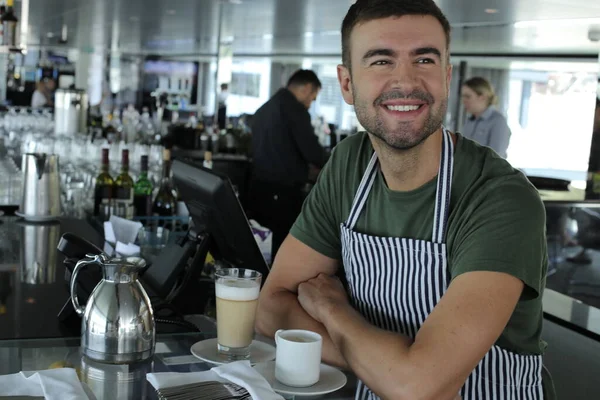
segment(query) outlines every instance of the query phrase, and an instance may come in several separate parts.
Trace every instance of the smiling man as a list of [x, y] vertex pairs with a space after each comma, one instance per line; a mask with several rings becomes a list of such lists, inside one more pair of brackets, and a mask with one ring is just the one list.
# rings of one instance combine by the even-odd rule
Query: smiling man
[[[260, 297], [256, 329], [270, 336], [278, 329], [301, 328], [319, 332], [323, 337], [323, 361], [350, 369], [360, 378], [356, 399], [520, 399], [542, 399], [545, 386], [552, 387], [548, 377], [542, 386], [542, 297], [547, 269], [544, 207], [535, 189], [523, 175], [492, 151], [443, 128], [452, 71], [449, 62], [450, 25], [433, 0], [358, 0], [349, 10], [342, 27], [343, 64], [337, 70], [344, 100], [355, 107], [358, 120], [367, 130], [338, 144], [276, 259]], [[346, 288], [335, 276], [339, 271], [347, 280]]]

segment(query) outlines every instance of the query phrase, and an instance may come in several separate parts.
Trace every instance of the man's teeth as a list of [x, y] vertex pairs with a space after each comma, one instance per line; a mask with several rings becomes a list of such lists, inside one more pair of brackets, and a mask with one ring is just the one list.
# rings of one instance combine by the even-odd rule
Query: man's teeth
[[414, 111], [420, 108], [420, 105], [403, 105], [393, 106], [389, 105], [386, 107], [390, 110], [395, 111], [406, 112], [410, 111]]

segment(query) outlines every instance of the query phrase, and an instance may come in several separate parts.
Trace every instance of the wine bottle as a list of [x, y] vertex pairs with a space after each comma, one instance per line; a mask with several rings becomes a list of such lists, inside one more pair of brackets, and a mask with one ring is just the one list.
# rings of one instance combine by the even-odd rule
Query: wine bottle
[[117, 216], [128, 219], [132, 219], [134, 216], [134, 207], [133, 203], [134, 199], [134, 184], [133, 180], [129, 174], [129, 150], [125, 149], [122, 152], [122, 160], [121, 171], [115, 180], [114, 187], [114, 211]]
[[14, 0], [7, 0], [7, 4], [6, 11], [2, 16], [0, 20], [2, 23], [2, 44], [6, 46], [16, 47], [17, 43], [17, 29], [18, 19], [15, 15], [14, 10]]
[[96, 178], [94, 197], [94, 216], [100, 217], [104, 220], [106, 220], [110, 217], [111, 211], [111, 205], [114, 181], [109, 172], [109, 149], [102, 149], [102, 155], [101, 172]]
[[163, 152], [163, 170], [161, 183], [157, 194], [153, 204], [153, 215], [161, 217], [172, 217], [175, 215], [177, 207], [177, 198], [171, 178], [171, 155], [170, 150], [166, 149]]
[[147, 217], [152, 216], [152, 201], [153, 187], [152, 183], [148, 178], [148, 156], [144, 154], [141, 158], [141, 171], [138, 179], [134, 186], [134, 201], [135, 215], [139, 217]]

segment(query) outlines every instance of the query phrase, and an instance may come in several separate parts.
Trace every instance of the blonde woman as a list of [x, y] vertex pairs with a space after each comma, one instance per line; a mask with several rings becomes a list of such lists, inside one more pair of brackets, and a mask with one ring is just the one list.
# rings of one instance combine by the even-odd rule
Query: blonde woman
[[464, 82], [461, 92], [461, 98], [464, 106], [469, 116], [463, 127], [461, 132], [464, 137], [474, 140], [480, 144], [491, 148], [502, 157], [506, 158], [507, 154], [507, 150], [510, 140], [511, 132], [505, 117], [494, 107], [497, 101], [497, 97], [492, 86], [489, 81], [481, 77], [474, 77]]

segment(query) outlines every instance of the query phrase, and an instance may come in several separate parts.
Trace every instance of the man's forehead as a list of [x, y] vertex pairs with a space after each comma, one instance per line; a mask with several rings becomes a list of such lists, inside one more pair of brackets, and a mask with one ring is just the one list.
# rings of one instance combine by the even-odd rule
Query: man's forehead
[[[359, 22], [352, 30], [350, 37], [352, 44], [356, 43], [362, 46], [368, 46], [374, 41], [388, 42], [391, 44], [399, 44], [405, 42], [413, 42], [416, 40], [425, 40], [433, 43], [439, 41], [445, 48], [446, 42], [446, 35], [441, 24], [435, 17], [428, 15], [405, 15], [398, 17], [390, 17]], [[420, 47], [420, 45], [415, 43], [415, 47]]]

